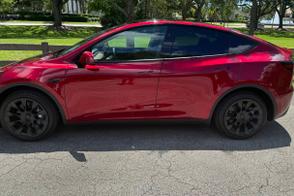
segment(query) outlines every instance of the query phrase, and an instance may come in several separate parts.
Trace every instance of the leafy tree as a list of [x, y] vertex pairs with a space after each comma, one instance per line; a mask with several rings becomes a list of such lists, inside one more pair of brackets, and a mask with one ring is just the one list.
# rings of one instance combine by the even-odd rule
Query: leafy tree
[[102, 17], [101, 21], [103, 26], [111, 26], [123, 23], [124, 22], [131, 22], [133, 21], [135, 17], [136, 7], [139, 1], [135, 0], [92, 0], [89, 5], [92, 10], [98, 10], [103, 11], [104, 16]]
[[249, 30], [249, 34], [253, 35], [255, 31], [258, 27], [258, 23], [260, 18], [268, 14], [272, 13], [275, 9], [277, 7], [278, 3], [276, 0], [241, 0], [239, 6], [248, 6], [246, 7], [250, 8], [250, 19]]
[[47, 5], [49, 0], [14, 0], [13, 3], [13, 7], [17, 9], [18, 11], [33, 12], [37, 12], [39, 13], [44, 11], [44, 10], [48, 11], [47, 7], [45, 6]]
[[[181, 12], [180, 6], [181, 0], [103, 0], [105, 1], [99, 0], [91, 0], [89, 5], [92, 10], [99, 11], [103, 11], [103, 17], [101, 18], [101, 22], [103, 26], [112, 26], [120, 24], [126, 22], [131, 22], [135, 20], [148, 19], [153, 18], [160, 19], [164, 18], [167, 19], [174, 18], [175, 13]], [[186, 8], [191, 10], [191, 7]], [[187, 0], [185, 1], [191, 1]]]
[[204, 18], [203, 13], [203, 9], [207, 4], [208, 0], [177, 0], [179, 1], [174, 1], [172, 5], [173, 5], [174, 9], [172, 9], [176, 12], [179, 12], [181, 15], [183, 20], [185, 20], [189, 17], [193, 17], [196, 21], [200, 21]]
[[52, 15], [54, 19], [54, 27], [58, 29], [61, 28], [62, 24], [62, 11], [63, 5], [69, 0], [14, 0], [15, 7], [19, 10], [29, 11], [37, 12], [36, 11], [40, 12], [44, 10], [48, 11], [52, 11]]
[[189, 17], [190, 14], [191, 16], [191, 9], [194, 3], [194, 1], [192, 0], [180, 0], [179, 2], [179, 6], [181, 10], [179, 11], [181, 11], [182, 19], [185, 20]]
[[63, 5], [69, 0], [51, 0], [52, 8], [52, 12], [54, 20], [54, 27], [58, 29], [61, 28], [62, 24], [62, 11]]
[[[180, 1], [178, 0], [143, 0], [143, 2], [146, 1], [150, 4], [148, 6], [147, 15], [143, 18], [145, 19], [149, 18], [166, 19], [171, 19], [175, 17], [174, 15], [179, 12], [180, 12], [179, 5]], [[138, 19], [140, 19], [139, 17]]]
[[195, 16], [194, 16], [196, 21], [202, 21], [203, 19], [203, 9], [207, 3], [207, 0], [197, 0], [193, 1], [193, 7], [195, 10]]
[[277, 4], [276, 10], [279, 16], [279, 27], [277, 28], [282, 29], [283, 29], [283, 18], [285, 17], [286, 11], [286, 10], [290, 8], [294, 8], [294, 1], [292, 0], [277, 0], [278, 2], [278, 6]]
[[207, 9], [206, 13], [208, 13], [208, 16], [209, 20], [216, 21], [227, 21], [231, 20], [232, 17], [237, 9], [238, 9], [236, 0], [210, 0], [207, 5]]
[[7, 12], [11, 10], [13, 6], [14, 0], [0, 0], [0, 12]]

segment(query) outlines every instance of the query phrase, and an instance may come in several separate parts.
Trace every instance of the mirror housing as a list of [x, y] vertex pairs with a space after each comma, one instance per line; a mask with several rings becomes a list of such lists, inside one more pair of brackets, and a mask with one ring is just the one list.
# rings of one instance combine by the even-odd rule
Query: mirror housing
[[84, 66], [91, 64], [93, 64], [95, 60], [94, 61], [94, 56], [92, 52], [88, 51], [84, 51], [79, 60], [79, 63]]

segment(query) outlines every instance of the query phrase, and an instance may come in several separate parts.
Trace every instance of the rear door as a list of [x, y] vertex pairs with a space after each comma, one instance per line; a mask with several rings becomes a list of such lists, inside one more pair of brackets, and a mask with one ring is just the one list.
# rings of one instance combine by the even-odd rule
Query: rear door
[[158, 113], [161, 117], [176, 118], [193, 118], [206, 119], [208, 118], [213, 105], [217, 98], [217, 94], [222, 90], [231, 85], [238, 79], [239, 64], [237, 58], [237, 53], [241, 53], [249, 49], [251, 45], [231, 33], [202, 27], [181, 25], [170, 25], [163, 48], [163, 52], [164, 60], [162, 65], [157, 102], [157, 107]]

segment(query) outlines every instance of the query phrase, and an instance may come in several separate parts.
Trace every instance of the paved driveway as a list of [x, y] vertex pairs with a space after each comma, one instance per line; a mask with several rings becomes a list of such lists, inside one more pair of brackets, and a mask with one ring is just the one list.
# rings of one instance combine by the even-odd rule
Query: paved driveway
[[294, 195], [294, 149], [290, 138], [294, 136], [294, 101], [291, 109], [286, 116], [276, 122], [269, 123], [262, 132], [252, 139], [241, 141], [231, 140], [221, 136], [205, 125], [201, 124], [166, 123], [148, 124], [144, 123], [104, 124], [60, 128], [59, 133], [44, 141], [31, 143], [18, 141], [0, 131], [0, 195], [85, 195], [239, 195]]

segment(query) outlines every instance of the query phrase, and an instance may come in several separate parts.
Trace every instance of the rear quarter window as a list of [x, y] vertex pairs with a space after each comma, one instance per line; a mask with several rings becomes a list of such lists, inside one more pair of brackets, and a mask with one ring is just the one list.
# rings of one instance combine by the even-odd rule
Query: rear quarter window
[[253, 40], [234, 33], [200, 27], [190, 26], [173, 25], [175, 26], [170, 26], [166, 40], [166, 43], [170, 43], [170, 47], [169, 52], [163, 50], [163, 54], [173, 57], [199, 56], [211, 55], [230, 54], [237, 54], [245, 52], [253, 47], [257, 44]]

